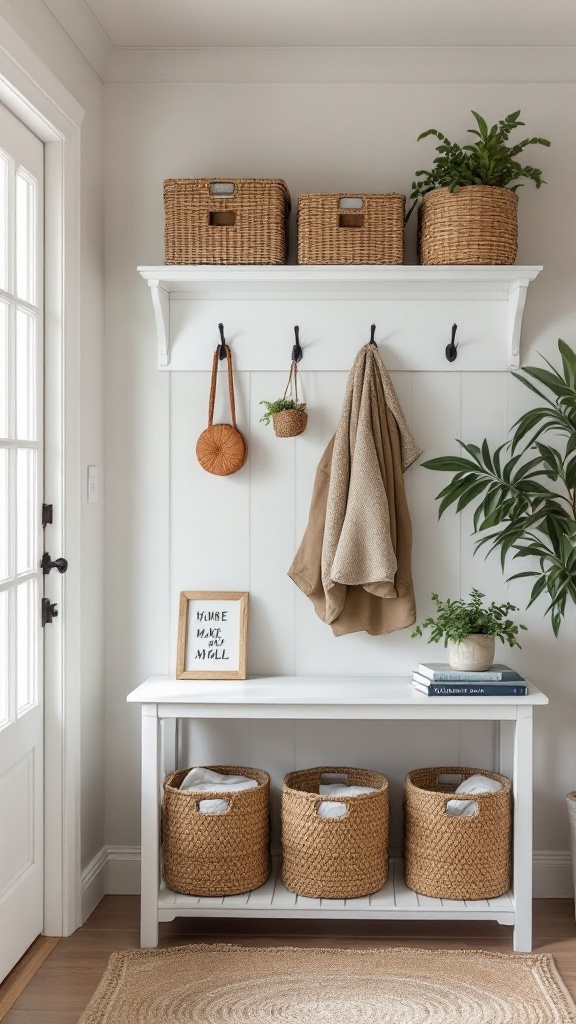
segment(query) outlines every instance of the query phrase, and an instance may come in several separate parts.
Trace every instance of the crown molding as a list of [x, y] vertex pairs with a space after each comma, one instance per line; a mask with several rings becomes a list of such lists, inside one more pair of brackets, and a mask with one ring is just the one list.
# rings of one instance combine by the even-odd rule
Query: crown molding
[[115, 47], [90, 8], [84, 0], [76, 0], [72, 3], [68, 0], [42, 0], [103, 82], [106, 80], [107, 68], [112, 61]]
[[104, 83], [201, 83], [292, 84], [465, 83], [492, 84], [504, 83], [565, 84], [576, 83], [576, 47], [283, 47], [246, 47], [148, 48], [115, 46], [85, 0], [42, 0]]
[[534, 48], [365, 47], [187, 48], [113, 48], [105, 72], [105, 81], [112, 83], [283, 83], [291, 84], [386, 83], [576, 83], [576, 47]]

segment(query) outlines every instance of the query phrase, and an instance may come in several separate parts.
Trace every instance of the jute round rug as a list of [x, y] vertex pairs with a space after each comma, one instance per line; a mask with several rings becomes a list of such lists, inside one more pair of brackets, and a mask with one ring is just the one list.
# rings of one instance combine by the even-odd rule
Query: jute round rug
[[428, 950], [408, 948], [358, 950], [278, 947], [257, 948], [220, 944], [203, 944], [156, 950], [131, 950], [112, 954], [106, 973], [79, 1024], [575, 1024], [576, 1009], [549, 955], [520, 955], [458, 950]]

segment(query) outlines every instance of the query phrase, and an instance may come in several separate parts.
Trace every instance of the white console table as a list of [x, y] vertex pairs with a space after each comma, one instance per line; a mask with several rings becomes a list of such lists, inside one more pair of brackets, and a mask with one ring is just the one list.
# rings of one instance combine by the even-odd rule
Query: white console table
[[[494, 920], [514, 927], [514, 950], [529, 953], [532, 943], [532, 727], [534, 706], [548, 704], [548, 698], [531, 684], [527, 697], [461, 698], [429, 698], [418, 692], [406, 677], [266, 677], [237, 681], [185, 681], [163, 676], [152, 677], [128, 695], [127, 701], [141, 704], [142, 725], [141, 886], [141, 946], [154, 947], [158, 942], [158, 923], [182, 916], [354, 919]], [[384, 889], [370, 897], [348, 900], [311, 899], [294, 895], [283, 886], [277, 867], [265, 884], [251, 893], [215, 899], [182, 895], [169, 890], [161, 880], [160, 839], [160, 813], [164, 773], [176, 767], [174, 738], [177, 719], [399, 720], [454, 721], [485, 720], [500, 723], [499, 770], [512, 777], [514, 818], [512, 891], [496, 899], [472, 901], [439, 900], [417, 895], [405, 886], [402, 861], [393, 862]]]

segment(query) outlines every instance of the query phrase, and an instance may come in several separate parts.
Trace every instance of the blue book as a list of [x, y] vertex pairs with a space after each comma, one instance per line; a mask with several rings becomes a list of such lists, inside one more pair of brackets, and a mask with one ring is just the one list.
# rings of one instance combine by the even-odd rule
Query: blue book
[[526, 696], [528, 692], [528, 686], [524, 683], [513, 684], [509, 683], [495, 683], [489, 684], [452, 682], [431, 682], [423, 683], [413, 678], [413, 684], [416, 689], [430, 697], [473, 696], [489, 697], [500, 696]]
[[451, 669], [448, 663], [432, 663], [420, 663], [416, 672], [433, 681], [502, 682], [525, 682], [524, 677], [515, 671], [502, 664], [493, 664], [489, 671], [479, 672], [469, 672]]

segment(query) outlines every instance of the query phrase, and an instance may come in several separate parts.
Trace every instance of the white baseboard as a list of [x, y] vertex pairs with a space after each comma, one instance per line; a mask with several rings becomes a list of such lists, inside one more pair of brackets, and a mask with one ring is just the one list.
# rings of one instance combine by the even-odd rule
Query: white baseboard
[[[533, 862], [534, 898], [574, 898], [574, 887], [572, 879], [572, 866], [570, 850], [551, 851], [540, 850], [534, 851]], [[138, 894], [140, 890], [140, 847], [107, 846], [106, 850], [105, 869], [105, 894]], [[83, 873], [82, 904], [84, 911], [84, 875]], [[90, 885], [91, 893], [95, 884], [93, 880]]]
[[535, 898], [573, 898], [575, 893], [575, 885], [572, 875], [572, 858], [569, 850], [551, 851], [539, 850], [534, 852], [533, 863], [533, 885]]
[[106, 885], [106, 873], [108, 858], [108, 847], [103, 847], [82, 872], [81, 881], [81, 924], [84, 924], [87, 919], [107, 892]]
[[106, 874], [106, 894], [140, 894], [140, 846], [107, 846], [108, 854]]

